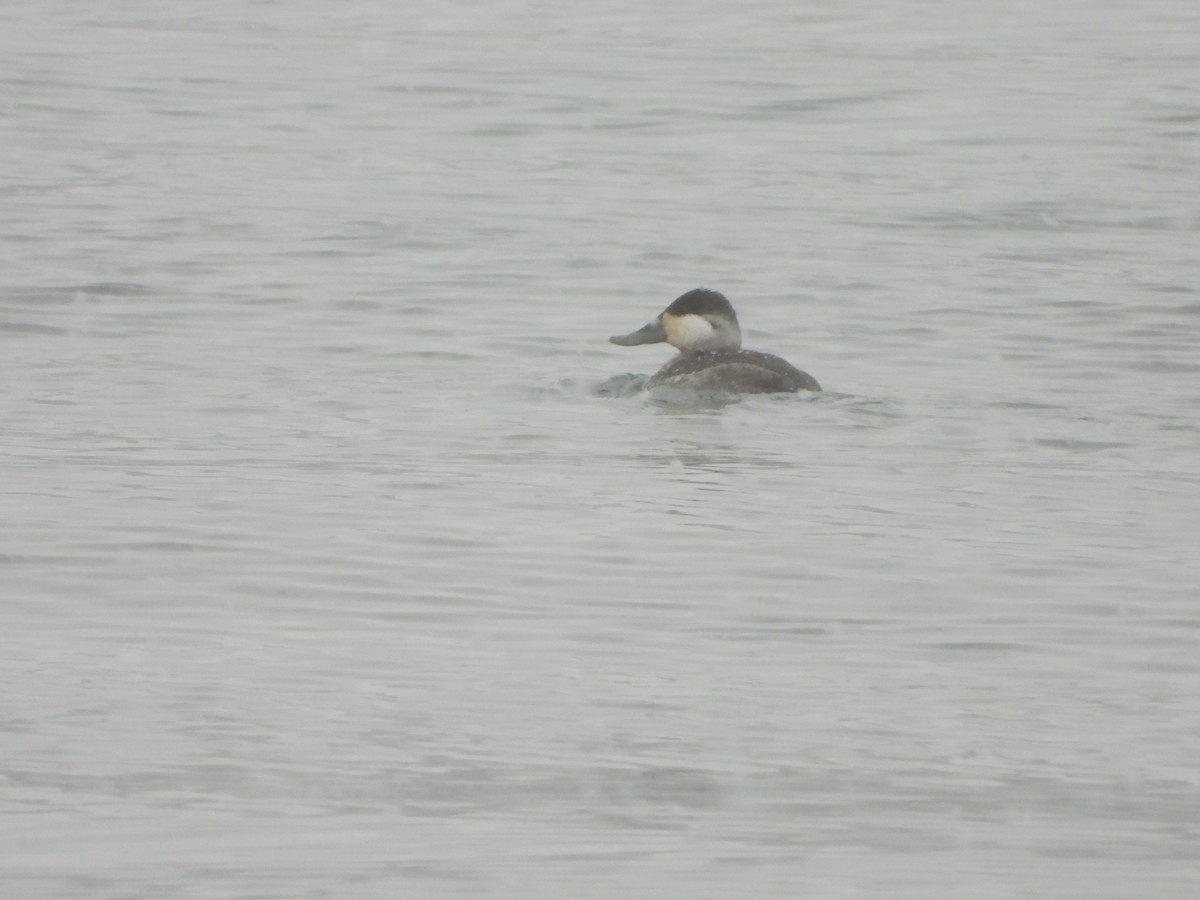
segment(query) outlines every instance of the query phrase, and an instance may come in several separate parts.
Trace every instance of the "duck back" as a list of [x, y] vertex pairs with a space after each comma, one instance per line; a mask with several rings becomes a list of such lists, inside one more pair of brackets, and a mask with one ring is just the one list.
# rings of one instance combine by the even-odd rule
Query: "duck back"
[[761, 393], [809, 391], [821, 391], [820, 387], [814, 378], [779, 357], [758, 351], [738, 350], [717, 350], [705, 352], [681, 354], [664, 365], [648, 382], [647, 386], [669, 385], [705, 390], [717, 390], [744, 393]]

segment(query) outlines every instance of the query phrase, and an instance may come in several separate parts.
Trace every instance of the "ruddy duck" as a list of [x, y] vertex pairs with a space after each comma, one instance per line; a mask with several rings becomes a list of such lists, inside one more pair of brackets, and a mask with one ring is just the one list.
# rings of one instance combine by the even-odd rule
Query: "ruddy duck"
[[610, 342], [623, 346], [667, 342], [680, 351], [680, 355], [671, 360], [646, 382], [646, 387], [665, 385], [743, 393], [821, 391], [818, 381], [779, 357], [765, 353], [741, 349], [741, 334], [736, 315], [728, 299], [718, 291], [696, 288], [680, 296], [653, 321], [642, 328], [627, 335], [610, 337]]

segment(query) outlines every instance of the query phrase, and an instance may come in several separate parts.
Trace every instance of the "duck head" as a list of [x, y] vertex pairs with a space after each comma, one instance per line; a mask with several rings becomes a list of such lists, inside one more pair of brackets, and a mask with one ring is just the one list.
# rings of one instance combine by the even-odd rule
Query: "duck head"
[[665, 342], [686, 354], [722, 350], [738, 350], [741, 346], [741, 334], [735, 311], [726, 297], [718, 291], [699, 288], [683, 294], [674, 301], [655, 319], [640, 329], [629, 334], [610, 337], [610, 342], [623, 346]]

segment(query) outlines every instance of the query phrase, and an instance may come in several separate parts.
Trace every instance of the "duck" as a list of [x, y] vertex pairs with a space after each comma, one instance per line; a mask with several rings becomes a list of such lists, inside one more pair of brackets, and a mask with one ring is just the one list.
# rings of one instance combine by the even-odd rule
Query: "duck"
[[777, 356], [768, 353], [741, 349], [741, 330], [732, 303], [719, 291], [697, 287], [681, 295], [651, 322], [634, 332], [610, 337], [610, 343], [626, 346], [666, 342], [681, 352], [646, 381], [645, 388], [665, 386], [736, 393], [774, 393], [822, 390], [816, 379]]

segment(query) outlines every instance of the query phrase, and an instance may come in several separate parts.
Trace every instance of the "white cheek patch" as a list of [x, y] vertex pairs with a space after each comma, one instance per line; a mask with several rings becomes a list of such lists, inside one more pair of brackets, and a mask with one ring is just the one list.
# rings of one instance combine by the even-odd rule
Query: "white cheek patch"
[[670, 344], [679, 349], [694, 349], [708, 344], [713, 338], [715, 331], [711, 323], [701, 316], [694, 314], [690, 314], [682, 316], [664, 315], [662, 321]]

